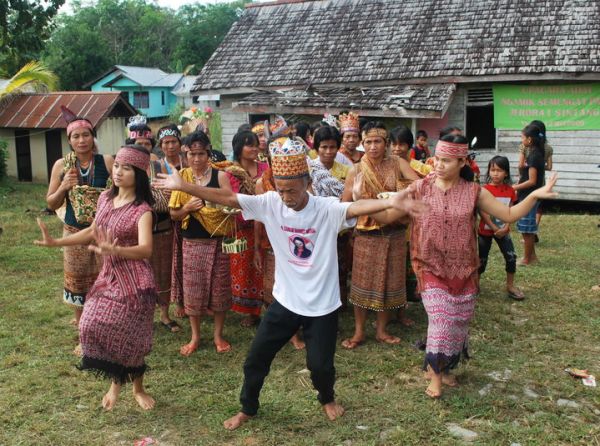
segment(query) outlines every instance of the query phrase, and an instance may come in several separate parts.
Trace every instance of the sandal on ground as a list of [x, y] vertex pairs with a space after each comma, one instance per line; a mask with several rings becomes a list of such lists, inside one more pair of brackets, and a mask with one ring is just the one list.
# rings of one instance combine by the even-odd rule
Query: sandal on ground
[[180, 331], [182, 327], [175, 321], [173, 320], [167, 323], [160, 321], [161, 325], [168, 331], [172, 333], [176, 333]]
[[512, 291], [508, 291], [507, 294], [508, 297], [514, 300], [521, 301], [525, 299], [525, 295], [524, 294], [521, 290], [517, 290], [516, 292]]
[[220, 345], [215, 344], [215, 348], [217, 353], [225, 353], [231, 351], [232, 347], [231, 344], [226, 341], [224, 341], [224, 343]]
[[358, 340], [358, 341], [351, 339], [345, 339], [347, 340], [343, 340], [341, 344], [343, 348], [347, 349], [348, 350], [352, 350], [364, 344], [364, 340]]
[[390, 345], [397, 345], [401, 343], [402, 342], [400, 338], [392, 335], [388, 335], [388, 336], [381, 338], [376, 338], [377, 342]]

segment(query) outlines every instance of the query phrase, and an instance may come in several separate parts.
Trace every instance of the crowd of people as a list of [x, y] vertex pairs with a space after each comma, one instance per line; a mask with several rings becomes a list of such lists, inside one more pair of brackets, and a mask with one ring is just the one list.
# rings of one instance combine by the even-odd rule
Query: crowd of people
[[353, 306], [354, 334], [340, 342], [343, 349], [358, 349], [366, 340], [368, 314], [375, 313], [375, 341], [394, 346], [402, 341], [387, 330], [392, 318], [407, 326], [414, 324], [406, 315], [407, 299], [421, 301], [429, 319], [423, 369], [430, 383], [425, 394], [439, 399], [444, 386], [458, 385], [451, 372], [468, 352], [468, 331], [493, 239], [506, 259], [507, 296], [521, 301], [525, 295], [514, 283], [517, 261], [509, 226], [514, 221], [525, 239], [523, 265], [535, 264], [538, 200], [554, 197], [555, 175], [545, 183], [545, 169], [552, 169], [544, 124], [535, 121], [523, 129], [518, 184], [512, 184], [508, 159], [499, 155], [490, 160], [483, 186], [479, 185], [479, 169], [470, 155], [467, 139], [457, 127], [443, 129], [434, 151], [427, 146], [428, 135], [399, 125], [389, 131], [382, 122], [365, 120], [352, 112], [326, 116], [312, 125], [302, 122], [289, 126], [283, 118], [241, 126], [232, 141], [232, 160], [212, 148], [210, 137], [201, 127], [183, 138], [176, 124], [164, 126], [155, 135], [143, 119], [132, 120], [127, 140], [114, 156], [98, 154], [95, 130], [90, 121], [64, 110], [71, 153], [53, 166], [47, 197], [48, 206], [64, 221], [63, 237], [53, 238], [42, 221], [40, 246], [64, 248], [64, 301], [73, 307], [80, 340], [75, 352], [81, 356], [80, 369], [94, 371], [111, 379], [111, 386], [101, 402], [106, 410], [113, 409], [123, 385], [132, 381], [134, 398], [143, 409], [151, 409], [156, 402], [144, 389], [145, 358], [152, 348], [154, 312], [158, 306], [160, 324], [172, 334], [182, 330], [175, 317], [189, 319], [191, 340], [180, 347], [180, 355], [190, 356], [199, 348], [201, 318], [214, 318], [214, 347], [219, 354], [233, 349], [224, 335], [228, 311], [243, 314], [243, 327], [258, 326], [245, 363], [240, 412], [225, 422], [225, 428], [234, 429], [258, 413], [260, 391], [275, 354], [289, 341], [299, 350], [306, 349], [308, 370], [326, 414], [332, 421], [344, 413], [334, 394], [335, 373], [334, 356], [337, 344], [339, 308]]

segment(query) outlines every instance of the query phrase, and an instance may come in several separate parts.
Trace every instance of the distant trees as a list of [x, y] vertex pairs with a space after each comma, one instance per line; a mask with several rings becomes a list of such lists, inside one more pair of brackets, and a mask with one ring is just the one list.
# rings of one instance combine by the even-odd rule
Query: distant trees
[[78, 89], [115, 64], [157, 67], [167, 71], [175, 71], [194, 64], [194, 74], [204, 65], [241, 13], [244, 5], [250, 0], [238, 0], [228, 3], [201, 5], [185, 5], [176, 11], [142, 0], [100, 0], [93, 6], [84, 5], [79, 1], [75, 1], [72, 6], [73, 11], [71, 15], [61, 14], [56, 20], [56, 27], [52, 33], [43, 52], [43, 60], [59, 76], [62, 89]]

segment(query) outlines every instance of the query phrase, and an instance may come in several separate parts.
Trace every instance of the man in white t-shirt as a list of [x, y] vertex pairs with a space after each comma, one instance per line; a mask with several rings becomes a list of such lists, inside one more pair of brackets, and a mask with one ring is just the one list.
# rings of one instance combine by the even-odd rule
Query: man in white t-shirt
[[238, 194], [222, 189], [208, 188], [183, 182], [176, 171], [171, 175], [158, 175], [163, 178], [154, 182], [156, 187], [183, 191], [211, 202], [242, 209], [244, 219], [260, 221], [264, 224], [275, 255], [275, 281], [273, 291], [274, 300], [266, 312], [258, 328], [244, 365], [244, 381], [240, 398], [242, 408], [239, 413], [224, 422], [225, 429], [234, 430], [258, 412], [260, 391], [276, 354], [301, 327], [303, 330], [307, 354], [307, 367], [310, 371], [313, 384], [318, 392], [318, 399], [329, 419], [333, 421], [344, 413], [344, 408], [334, 400], [335, 367], [334, 362], [338, 322], [337, 310], [341, 305], [338, 277], [337, 236], [341, 230], [354, 226], [357, 215], [386, 213], [393, 208], [406, 214], [417, 215], [424, 211], [424, 205], [400, 195], [384, 200], [364, 200], [342, 203], [337, 198], [312, 196], [307, 192], [310, 182], [309, 170], [303, 146], [285, 137], [270, 144], [272, 168], [277, 191], [255, 196]]

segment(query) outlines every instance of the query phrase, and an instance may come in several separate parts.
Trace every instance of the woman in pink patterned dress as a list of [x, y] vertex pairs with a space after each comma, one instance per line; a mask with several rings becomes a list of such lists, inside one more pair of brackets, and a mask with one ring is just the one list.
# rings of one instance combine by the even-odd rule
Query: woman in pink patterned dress
[[83, 355], [80, 370], [90, 370], [111, 379], [111, 387], [102, 400], [103, 407], [108, 411], [114, 407], [123, 384], [132, 381], [135, 400], [145, 411], [154, 407], [154, 399], [144, 391], [143, 376], [146, 370], [145, 357], [151, 350], [153, 317], [157, 296], [153, 272], [148, 260], [152, 253], [152, 197], [146, 172], [151, 156], [142, 146], [123, 146], [116, 156], [113, 169], [113, 188], [100, 195], [95, 220], [90, 227], [74, 235], [58, 239], [51, 238], [45, 226], [39, 222], [43, 237], [43, 241], [36, 241], [38, 245], [56, 247], [60, 246], [89, 245], [89, 249], [104, 257], [103, 267], [97, 279], [87, 296], [87, 300], [79, 325]]
[[[413, 183], [402, 194], [427, 203], [430, 209], [425, 215], [412, 219], [411, 248], [411, 258], [418, 282], [418, 286], [428, 317], [428, 332], [424, 368], [431, 383], [425, 392], [432, 398], [439, 398], [442, 393], [442, 385], [457, 386], [457, 381], [449, 372], [459, 363], [461, 354], [467, 355], [469, 323], [474, 313], [476, 298], [479, 292], [478, 259], [475, 223], [477, 208], [506, 222], [515, 222], [529, 211], [539, 199], [555, 198], [558, 194], [551, 192], [556, 180], [555, 175], [546, 186], [537, 190], [516, 206], [509, 208], [495, 199], [492, 194], [475, 183], [465, 180], [468, 175], [466, 164], [468, 152], [467, 140], [462, 136], [449, 135], [438, 142], [435, 153], [434, 172], [426, 177]], [[390, 212], [381, 222], [387, 223], [399, 217]]]

